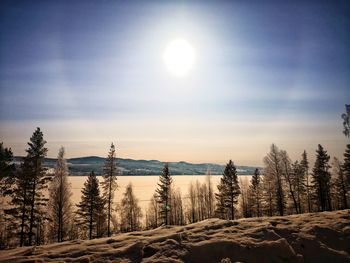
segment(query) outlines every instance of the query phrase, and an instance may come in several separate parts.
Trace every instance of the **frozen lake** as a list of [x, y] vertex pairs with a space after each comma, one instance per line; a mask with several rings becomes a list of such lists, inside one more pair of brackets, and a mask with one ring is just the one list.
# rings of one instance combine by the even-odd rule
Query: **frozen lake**
[[[130, 182], [132, 183], [134, 192], [139, 201], [139, 204], [143, 212], [143, 214], [148, 206], [149, 201], [154, 193], [156, 188], [159, 181], [159, 176], [118, 176], [117, 179], [118, 185], [118, 189], [116, 190], [114, 200], [115, 204], [121, 200], [122, 196], [125, 191], [126, 185]], [[193, 175], [175, 175], [172, 176], [175, 189], [179, 188], [181, 192], [183, 198], [187, 196], [189, 185], [190, 187], [191, 182], [195, 183], [197, 179], [201, 183], [205, 182], [207, 176]], [[69, 176], [69, 180], [71, 184], [73, 194], [72, 198], [73, 204], [79, 203], [81, 199], [81, 190], [88, 176]], [[212, 175], [212, 182], [214, 190], [215, 191], [222, 175]], [[244, 180], [250, 180], [250, 175], [243, 175], [238, 177]], [[100, 176], [98, 176], [99, 183], [104, 179]]]

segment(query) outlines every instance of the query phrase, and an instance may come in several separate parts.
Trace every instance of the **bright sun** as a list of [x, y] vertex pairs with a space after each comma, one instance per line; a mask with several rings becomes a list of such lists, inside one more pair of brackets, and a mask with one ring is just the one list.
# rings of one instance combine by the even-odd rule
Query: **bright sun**
[[178, 39], [170, 42], [166, 47], [163, 56], [164, 61], [169, 71], [174, 75], [178, 77], [182, 77], [188, 74], [191, 69], [193, 68], [195, 60], [195, 53], [194, 49], [191, 44], [187, 41], [182, 39]]

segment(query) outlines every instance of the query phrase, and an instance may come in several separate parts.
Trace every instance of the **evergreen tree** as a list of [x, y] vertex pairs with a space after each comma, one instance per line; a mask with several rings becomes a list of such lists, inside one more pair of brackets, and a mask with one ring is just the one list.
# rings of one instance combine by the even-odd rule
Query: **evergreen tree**
[[262, 193], [261, 180], [260, 176], [261, 178], [260, 172], [258, 168], [256, 168], [253, 175], [251, 179], [250, 192], [252, 196], [253, 202], [254, 215], [258, 217], [262, 216], [261, 215], [261, 199]]
[[[225, 209], [225, 212], [228, 213], [228, 218], [232, 220], [235, 218], [235, 205], [236, 205], [238, 201], [238, 197], [240, 193], [240, 187], [238, 183], [238, 180], [236, 168], [231, 159], [227, 164], [223, 173], [223, 176], [220, 185], [220, 187], [218, 187], [219, 193], [218, 198], [219, 196], [219, 202], [223, 201]], [[222, 208], [218, 207], [220, 211]], [[220, 198], [224, 198], [221, 201]], [[223, 204], [218, 204], [221, 205]]]
[[328, 162], [329, 162], [330, 157], [321, 145], [319, 143], [316, 153], [316, 159], [313, 170], [312, 179], [313, 186], [315, 195], [315, 198], [317, 202], [319, 211], [331, 210], [331, 198], [330, 194], [331, 182], [331, 175], [329, 171], [330, 166]]
[[58, 242], [62, 242], [68, 235], [68, 227], [70, 223], [72, 216], [72, 206], [70, 198], [72, 194], [68, 180], [68, 168], [67, 163], [64, 157], [65, 152], [63, 147], [60, 147], [55, 168], [54, 176], [49, 188], [49, 211], [51, 224], [50, 225], [51, 233], [51, 237], [56, 239]]
[[[13, 209], [6, 211], [14, 217], [21, 217], [21, 222], [20, 245], [24, 245], [24, 238], [25, 234], [24, 231], [28, 231], [28, 246], [33, 244], [34, 228], [36, 228], [37, 237], [36, 240], [39, 241], [38, 233], [42, 224], [47, 218], [43, 212], [43, 208], [46, 204], [48, 200], [44, 195], [43, 192], [47, 187], [47, 182], [49, 181], [50, 177], [46, 175], [46, 169], [43, 165], [47, 150], [45, 147], [46, 142], [43, 137], [43, 134], [38, 127], [34, 132], [28, 143], [27, 156], [25, 157], [21, 166], [21, 172], [18, 173], [15, 179], [15, 184], [12, 195], [12, 202], [14, 205]], [[26, 220], [29, 220], [29, 229], [24, 228], [27, 224]]]
[[158, 201], [160, 205], [160, 216], [163, 221], [164, 225], [168, 225], [168, 217], [170, 209], [171, 209], [170, 204], [170, 191], [172, 183], [172, 179], [170, 175], [169, 170], [168, 164], [165, 164], [162, 173], [159, 178], [160, 182], [158, 183], [158, 187], [156, 190], [156, 192], [158, 196]]
[[115, 147], [113, 143], [112, 142], [108, 156], [105, 163], [103, 171], [104, 171], [103, 178], [104, 181], [101, 183], [103, 190], [103, 195], [106, 201], [107, 209], [107, 233], [108, 237], [111, 235], [110, 226], [112, 212], [114, 193], [117, 187], [117, 168], [115, 151]]
[[91, 172], [87, 180], [84, 184], [84, 188], [82, 190], [82, 195], [80, 203], [78, 205], [78, 214], [81, 220], [80, 224], [84, 226], [88, 229], [88, 233], [89, 239], [93, 239], [93, 234], [95, 231], [95, 236], [98, 236], [97, 230], [99, 221], [100, 217], [100, 213], [102, 213], [104, 203], [103, 199], [100, 195], [99, 184], [98, 180], [94, 172]]
[[130, 183], [126, 186], [126, 190], [121, 201], [120, 217], [121, 219], [121, 231], [126, 232], [135, 231], [140, 229], [141, 227], [141, 219], [142, 215], [140, 206], [138, 204], [138, 200], [135, 196], [133, 192], [133, 188], [131, 183]]
[[305, 177], [306, 183], [306, 187], [307, 203], [308, 211], [310, 214], [311, 210], [311, 197], [310, 192], [309, 175], [309, 162], [308, 160], [306, 151], [304, 149], [304, 151], [302, 154], [302, 159], [300, 163], [303, 174], [304, 179]]

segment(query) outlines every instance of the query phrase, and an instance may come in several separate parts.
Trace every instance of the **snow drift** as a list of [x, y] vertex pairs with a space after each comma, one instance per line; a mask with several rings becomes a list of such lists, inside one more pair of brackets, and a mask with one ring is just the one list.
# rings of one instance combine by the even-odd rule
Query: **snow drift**
[[7, 262], [234, 262], [238, 261], [243, 262], [350, 262], [350, 210], [306, 214], [281, 217], [267, 217], [236, 220], [232, 221], [216, 219], [211, 219], [185, 226], [177, 226], [161, 227], [153, 230], [119, 234], [113, 237], [90, 240], [79, 240], [34, 247], [27, 247], [0, 251], [0, 262]]

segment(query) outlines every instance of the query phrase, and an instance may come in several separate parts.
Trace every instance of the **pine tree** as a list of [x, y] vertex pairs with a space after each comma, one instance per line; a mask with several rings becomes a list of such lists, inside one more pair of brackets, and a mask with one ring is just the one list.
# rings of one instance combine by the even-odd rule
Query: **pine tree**
[[31, 189], [29, 189], [31, 194], [30, 201], [29, 233], [28, 237], [28, 241], [29, 245], [32, 245], [33, 237], [34, 233], [33, 231], [37, 222], [43, 218], [43, 216], [40, 212], [40, 207], [46, 206], [48, 199], [44, 197], [43, 190], [47, 188], [47, 183], [50, 179], [50, 177], [46, 175], [46, 169], [43, 165], [46, 155], [48, 150], [45, 147], [46, 142], [43, 137], [43, 133], [41, 131], [39, 126], [34, 132], [28, 143], [29, 146], [27, 150], [26, 162], [28, 162], [28, 168], [30, 167], [29, 175], [31, 182]]
[[306, 187], [307, 203], [308, 211], [310, 214], [311, 210], [311, 197], [310, 192], [309, 175], [309, 163], [306, 152], [305, 149], [302, 155], [302, 159], [300, 163], [302, 169], [303, 175], [306, 180]]
[[281, 159], [280, 152], [277, 146], [273, 144], [271, 146], [270, 154], [269, 152], [265, 158], [264, 157], [265, 168], [264, 170], [267, 175], [270, 175], [265, 177], [265, 179], [273, 180], [270, 183], [275, 192], [274, 195], [276, 206], [280, 216], [284, 216], [285, 204], [285, 195], [284, 193], [282, 177], [283, 173], [281, 165]]
[[121, 219], [121, 231], [126, 232], [135, 231], [140, 229], [141, 227], [141, 219], [142, 215], [140, 206], [138, 204], [138, 200], [135, 196], [133, 192], [133, 188], [131, 183], [130, 183], [126, 186], [126, 190], [121, 201], [120, 217]]
[[164, 224], [168, 226], [168, 217], [170, 209], [171, 209], [170, 204], [170, 191], [172, 183], [172, 179], [170, 175], [169, 170], [168, 164], [165, 164], [162, 173], [159, 178], [160, 182], [159, 184], [158, 182], [158, 187], [156, 190], [156, 192], [158, 196], [158, 201], [160, 205], [160, 216], [162, 219]]
[[63, 147], [60, 147], [58, 155], [55, 170], [54, 176], [49, 188], [49, 210], [51, 225], [50, 223], [51, 232], [51, 236], [57, 240], [57, 242], [62, 242], [68, 235], [68, 227], [70, 223], [72, 216], [72, 206], [70, 198], [71, 198], [72, 194], [68, 180], [68, 168], [67, 163], [64, 157], [65, 152]]
[[[223, 175], [219, 190], [219, 201], [221, 202], [220, 198], [223, 198], [224, 208], [225, 206], [225, 212], [228, 213], [228, 218], [232, 220], [235, 218], [235, 205], [236, 205], [238, 201], [238, 197], [240, 193], [240, 187], [238, 183], [238, 180], [236, 168], [231, 159], [228, 164], [227, 164], [223, 173]], [[221, 209], [223, 208], [219, 208], [219, 210]]]
[[110, 228], [111, 216], [113, 211], [112, 209], [113, 205], [114, 193], [117, 187], [117, 168], [115, 151], [115, 147], [113, 143], [112, 142], [108, 156], [105, 163], [103, 171], [104, 171], [103, 177], [104, 181], [101, 183], [103, 190], [103, 195], [106, 201], [107, 209], [107, 232], [108, 238], [111, 234]]
[[104, 203], [103, 199], [100, 195], [99, 184], [98, 180], [94, 172], [91, 172], [87, 180], [84, 184], [84, 188], [82, 190], [82, 195], [80, 203], [78, 205], [78, 214], [81, 220], [81, 224], [87, 228], [89, 235], [89, 239], [92, 239], [94, 231], [96, 236], [98, 236], [97, 230], [98, 224], [99, 214], [102, 212]]
[[260, 172], [258, 168], [256, 168], [253, 175], [251, 179], [250, 192], [252, 195], [253, 203], [253, 207], [255, 211], [255, 216], [260, 217], [261, 215], [261, 197], [262, 193], [261, 180]]
[[319, 211], [331, 210], [331, 204], [330, 187], [331, 175], [329, 172], [330, 165], [328, 164], [330, 157], [321, 145], [319, 143], [316, 153], [316, 159], [313, 170], [312, 179], [313, 186], [315, 194], [315, 198], [318, 205]]

